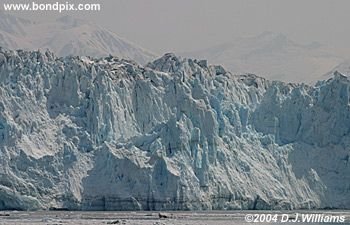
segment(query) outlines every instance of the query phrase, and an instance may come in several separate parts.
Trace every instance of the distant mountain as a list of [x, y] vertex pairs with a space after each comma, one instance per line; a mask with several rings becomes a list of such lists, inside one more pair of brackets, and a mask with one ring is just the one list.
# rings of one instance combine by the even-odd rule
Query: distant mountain
[[25, 27], [34, 25], [33, 24], [33, 22], [25, 19], [18, 18], [14, 16], [6, 14], [0, 11], [0, 46], [9, 48], [14, 49], [23, 48], [27, 49], [33, 47], [32, 44], [25, 39], [26, 32], [25, 31]]
[[328, 79], [333, 78], [335, 72], [341, 73], [343, 75], [350, 77], [350, 61], [347, 60], [343, 62], [336, 66], [331, 70], [330, 71], [319, 78], [320, 80], [324, 80]]
[[119, 37], [114, 33], [101, 27], [83, 20], [73, 18], [68, 16], [62, 17], [52, 22], [38, 23], [23, 19], [10, 15], [4, 13], [0, 13], [0, 45], [7, 48], [14, 49], [27, 49], [32, 50], [49, 48], [60, 56], [75, 55], [87, 55], [97, 57], [112, 55], [123, 58], [132, 59], [142, 64], [144, 64], [155, 58], [154, 54], [135, 45]]
[[267, 78], [276, 80], [280, 80], [288, 82], [304, 82], [309, 83], [319, 79], [319, 74], [323, 74], [344, 60], [330, 52], [333, 52], [324, 46], [316, 42], [305, 45], [299, 44], [289, 39], [285, 35], [269, 32], [265, 32], [257, 36], [242, 38], [238, 38], [229, 43], [227, 43], [202, 50], [193, 52], [181, 53], [180, 54], [187, 57], [203, 58], [207, 59], [212, 63], [221, 64], [231, 71], [237, 73], [241, 73], [248, 72], [258, 74]]
[[25, 27], [30, 26], [34, 24], [35, 23], [31, 21], [26, 19], [20, 18], [17, 17], [9, 14], [5, 14], [4, 12], [0, 11], [0, 28], [1, 30], [13, 35], [24, 35], [26, 34], [25, 29]]

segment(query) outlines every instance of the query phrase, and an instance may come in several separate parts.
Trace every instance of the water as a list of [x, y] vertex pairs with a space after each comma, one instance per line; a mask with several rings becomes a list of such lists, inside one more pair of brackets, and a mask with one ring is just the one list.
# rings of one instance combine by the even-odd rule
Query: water
[[[287, 225], [291, 224], [304, 225], [308, 224], [317, 225], [350, 224], [350, 211], [217, 211], [185, 212], [102, 212], [60, 211], [19, 212], [17, 211], [11, 211], [9, 212], [0, 212], [0, 224], [9, 225], [19, 224], [32, 225], [39, 225], [43, 224], [48, 225], [82, 225], [103, 224], [148, 225], [195, 225], [227, 225], [232, 224], [236, 225], [259, 224], [263, 225], [270, 224], [283, 224]], [[317, 214], [327, 216], [344, 216], [345, 221], [341, 223], [323, 223], [318, 222], [312, 223], [294, 222], [281, 222], [282, 214], [290, 218], [296, 220], [296, 212], [300, 215]], [[265, 222], [250, 223], [245, 221], [245, 217], [248, 215], [258, 216], [258, 219]], [[275, 216], [276, 221], [266, 222], [267, 215]], [[264, 214], [266, 216], [260, 216]]]

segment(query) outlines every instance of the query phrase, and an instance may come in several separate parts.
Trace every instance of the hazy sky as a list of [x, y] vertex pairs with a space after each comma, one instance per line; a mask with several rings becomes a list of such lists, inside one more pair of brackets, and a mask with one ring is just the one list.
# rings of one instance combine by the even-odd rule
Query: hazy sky
[[[120, 36], [156, 53], [160, 53], [172, 51], [184, 51], [200, 49], [231, 40], [235, 37], [251, 35], [256, 35], [265, 31], [270, 31], [284, 33], [290, 38], [298, 42], [305, 43], [316, 41], [329, 45], [337, 47], [349, 46], [350, 34], [349, 22], [350, 18], [350, 0], [345, 0], [70, 0], [79, 3], [84, 2], [88, 3], [98, 2], [102, 3], [102, 11], [78, 15], [74, 12], [70, 15], [84, 17], [113, 31]], [[33, 13], [26, 16], [38, 19], [48, 19]], [[56, 17], [60, 14], [50, 13], [50, 17]], [[57, 2], [52, 0], [47, 0], [44, 2]]]

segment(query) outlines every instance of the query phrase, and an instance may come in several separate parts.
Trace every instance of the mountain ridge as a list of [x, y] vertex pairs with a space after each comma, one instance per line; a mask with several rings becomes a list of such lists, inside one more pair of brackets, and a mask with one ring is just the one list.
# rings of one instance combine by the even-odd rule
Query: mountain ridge
[[134, 44], [119, 37], [114, 33], [102, 27], [87, 21], [68, 16], [63, 16], [53, 21], [41, 22], [35, 22], [27, 20], [8, 14], [0, 13], [1, 22], [0, 23], [0, 34], [2, 37], [0, 44], [10, 49], [20, 49], [35, 50], [40, 49], [44, 50], [48, 48], [54, 51], [60, 56], [76, 55], [85, 56], [93, 56], [98, 57], [112, 55], [135, 60], [143, 64], [155, 58], [154, 54]]
[[212, 63], [223, 65], [231, 71], [235, 73], [242, 73], [247, 72], [260, 74], [269, 79], [286, 81], [287, 82], [299, 82], [312, 83], [318, 80], [319, 75], [331, 70], [335, 66], [344, 60], [343, 57], [337, 55], [328, 47], [316, 42], [305, 44], [300, 44], [290, 39], [285, 35], [281, 33], [264, 32], [259, 35], [233, 39], [232, 41], [219, 45], [210, 47], [205, 49], [191, 52], [183, 52], [178, 54], [187, 57], [202, 58], [206, 58]]

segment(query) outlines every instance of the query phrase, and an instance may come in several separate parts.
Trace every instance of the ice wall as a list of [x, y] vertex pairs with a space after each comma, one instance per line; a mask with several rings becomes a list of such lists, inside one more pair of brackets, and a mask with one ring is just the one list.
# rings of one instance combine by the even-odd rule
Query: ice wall
[[96, 59], [85, 57], [56, 58], [51, 52], [1, 51], [0, 59], [0, 209], [37, 209], [60, 208], [84, 210], [166, 210], [228, 209], [350, 208], [349, 149], [349, 93], [350, 81], [337, 72], [331, 80], [320, 82], [313, 87], [301, 84], [290, 84], [266, 80], [251, 74], [233, 75], [220, 66], [209, 66], [205, 60], [182, 59], [170, 53], [144, 67], [130, 61], [111, 57]]

